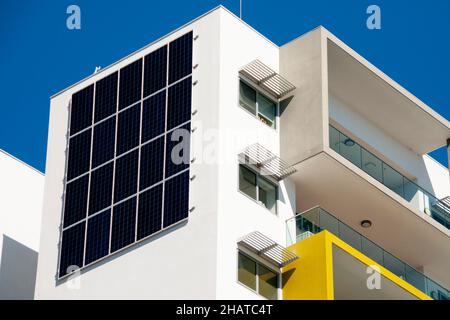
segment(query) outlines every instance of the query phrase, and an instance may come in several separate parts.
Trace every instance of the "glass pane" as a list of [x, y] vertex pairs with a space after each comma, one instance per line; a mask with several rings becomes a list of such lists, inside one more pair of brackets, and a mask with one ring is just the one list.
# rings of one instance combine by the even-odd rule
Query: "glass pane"
[[415, 205], [418, 209], [420, 206], [420, 194], [418, 186], [413, 182], [408, 179], [404, 178], [404, 198], [408, 201]]
[[341, 133], [340, 136], [340, 146], [339, 144], [340, 151], [339, 153], [348, 160], [357, 166], [361, 168], [361, 147], [353, 140], [345, 135]]
[[412, 285], [423, 292], [426, 292], [426, 280], [425, 276], [416, 270], [406, 265], [406, 269], [405, 272], [406, 278], [405, 280]]
[[376, 157], [374, 155], [363, 149], [361, 150], [362, 158], [362, 169], [371, 176], [381, 182], [382, 182], [382, 161]]
[[268, 299], [273, 300], [277, 300], [278, 275], [265, 267], [261, 265], [258, 265], [258, 269], [259, 273], [258, 282], [259, 294]]
[[253, 114], [256, 115], [256, 91], [242, 81], [240, 81], [240, 105], [247, 110]]
[[330, 126], [329, 129], [329, 140], [330, 148], [339, 153], [339, 146], [340, 142], [339, 137], [339, 131], [338, 131], [333, 127]]
[[254, 173], [250, 170], [241, 165], [240, 167], [239, 165], [239, 190], [256, 200], [256, 174]]
[[260, 178], [259, 181], [259, 202], [272, 212], [276, 214], [276, 186], [275, 186], [269, 182], [262, 178]]
[[387, 164], [383, 163], [383, 183], [392, 190], [401, 196], [404, 197], [403, 186], [403, 176], [395, 170], [389, 166]]
[[276, 104], [267, 98], [260, 94], [258, 94], [258, 105], [259, 119], [263, 122], [269, 126], [274, 128], [275, 126], [276, 112]]
[[449, 300], [450, 298], [450, 297], [449, 293], [445, 289], [435, 282], [428, 278], [427, 279], [427, 287], [428, 295], [434, 299], [437, 300]]
[[240, 253], [239, 252], [238, 259], [238, 281], [250, 288], [254, 290], [256, 290], [256, 264], [255, 262], [244, 255]]
[[324, 210], [320, 209], [319, 221], [319, 225], [322, 230], [326, 229], [335, 235], [339, 237], [339, 223], [337, 219], [330, 214], [328, 213]]
[[387, 252], [384, 251], [384, 267], [385, 267], [392, 272], [398, 276], [403, 279], [405, 279], [405, 264], [401, 261], [392, 255]]
[[345, 242], [351, 246], [359, 251], [361, 251], [361, 236], [355, 231], [345, 224], [341, 222], [339, 222], [339, 233], [340, 233], [339, 237]]
[[370, 258], [381, 265], [383, 264], [383, 250], [377, 245], [371, 241], [364, 237], [362, 237], [362, 245], [361, 252], [363, 253]]

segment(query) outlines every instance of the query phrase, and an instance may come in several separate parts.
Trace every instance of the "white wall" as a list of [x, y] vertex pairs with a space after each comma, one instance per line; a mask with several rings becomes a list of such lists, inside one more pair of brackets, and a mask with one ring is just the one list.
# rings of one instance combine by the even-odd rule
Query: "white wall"
[[219, 204], [217, 254], [217, 299], [253, 299], [259, 297], [237, 282], [237, 244], [238, 239], [253, 231], [259, 231], [281, 244], [285, 244], [285, 220], [293, 214], [292, 207], [295, 208], [295, 204], [291, 204], [289, 199], [293, 199], [293, 187], [286, 189], [285, 183], [281, 182], [278, 206], [278, 215], [274, 214], [251, 199], [238, 191], [238, 153], [248, 146], [256, 142], [275, 153], [279, 155], [279, 120], [275, 130], [265, 125], [239, 106], [239, 69], [257, 58], [277, 72], [279, 68], [279, 48], [251, 29], [235, 17], [223, 11], [221, 15], [220, 68], [220, 102], [219, 125], [220, 139], [219, 156], [220, 160], [219, 169]]
[[199, 112], [192, 118], [193, 126], [199, 127], [192, 137], [194, 156], [201, 148], [202, 130], [214, 129], [218, 128], [219, 42], [219, 21], [220, 11], [216, 10], [146, 48], [55, 97], [51, 101], [51, 107], [48, 146], [44, 217], [37, 277], [37, 286], [35, 295], [37, 299], [167, 299], [185, 299], [214, 298], [216, 293], [217, 206], [218, 172], [216, 164], [202, 164], [200, 159], [191, 166], [191, 175], [197, 175], [190, 185], [190, 205], [197, 207], [189, 216], [188, 222], [132, 247], [119, 254], [114, 254], [103, 261], [85, 269], [76, 280], [78, 287], [66, 281], [57, 281], [56, 278], [61, 218], [66, 139], [68, 117], [67, 108], [72, 93], [117, 70], [138, 58], [143, 56], [187, 32], [193, 30], [194, 36], [199, 36], [194, 43], [194, 64], [200, 64], [193, 72], [193, 81], [198, 80], [198, 84], [193, 87], [193, 108]]
[[40, 234], [42, 202], [43, 198], [44, 178], [43, 174], [1, 150], [0, 151], [0, 251], [0, 299], [33, 299], [35, 275]]
[[330, 92], [329, 101], [329, 110], [330, 118], [346, 129], [356, 137], [363, 141], [364, 145], [370, 151], [375, 151], [375, 154], [402, 173], [411, 178], [417, 178], [418, 185], [435, 194], [438, 198], [442, 198], [450, 194], [449, 179], [448, 170], [432, 159], [428, 156], [417, 155], [413, 152], [384, 132], [367, 119], [363, 117], [352, 108]]

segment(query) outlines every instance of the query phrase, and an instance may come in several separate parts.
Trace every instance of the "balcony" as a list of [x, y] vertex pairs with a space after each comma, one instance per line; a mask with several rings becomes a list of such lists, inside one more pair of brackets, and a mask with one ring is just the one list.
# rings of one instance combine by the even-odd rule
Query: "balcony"
[[332, 149], [371, 176], [406, 200], [416, 208], [428, 215], [448, 229], [450, 229], [450, 207], [430, 193], [397, 171], [349, 137], [330, 125], [329, 144]]
[[436, 282], [417, 270], [388, 252], [323, 209], [316, 207], [287, 220], [287, 245], [292, 245], [326, 229], [349, 245], [374, 261], [411, 285], [436, 300], [446, 300], [450, 299], [450, 292]]

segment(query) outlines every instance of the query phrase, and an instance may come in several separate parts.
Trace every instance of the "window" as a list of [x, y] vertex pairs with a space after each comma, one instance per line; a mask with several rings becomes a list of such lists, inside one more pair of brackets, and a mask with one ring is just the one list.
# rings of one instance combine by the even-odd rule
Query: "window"
[[268, 209], [275, 214], [277, 213], [277, 186], [272, 183], [268, 180], [259, 175], [243, 165], [239, 165], [239, 190], [259, 203]]
[[240, 79], [240, 105], [252, 114], [256, 116], [259, 120], [267, 125], [272, 128], [275, 128], [276, 124], [277, 104], [259, 92], [254, 89], [243, 81]]
[[276, 300], [278, 297], [278, 292], [279, 274], [271, 270], [240, 252], [238, 254], [238, 281], [247, 287], [253, 290], [257, 293], [266, 298], [270, 300]]

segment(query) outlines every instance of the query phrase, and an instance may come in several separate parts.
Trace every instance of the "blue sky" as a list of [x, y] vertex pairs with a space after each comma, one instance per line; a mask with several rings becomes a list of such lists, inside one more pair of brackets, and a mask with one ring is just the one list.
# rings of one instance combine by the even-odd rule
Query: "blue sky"
[[[237, 15], [239, 11], [239, 0], [217, 1], [208, 0], [126, 1], [68, 1], [30, 0], [26, 1], [0, 0], [0, 148], [40, 170], [45, 171], [46, 148], [49, 112], [49, 96], [91, 74], [98, 65], [104, 67], [138, 49], [221, 3]], [[380, 0], [376, 1], [354, 0], [295, 0], [287, 1], [243, 0], [243, 19], [274, 42], [280, 45], [320, 25], [324, 26], [362, 55], [446, 118], [450, 120], [450, 43], [448, 35], [450, 28], [450, 0], [413, 1], [409, 0]], [[371, 3], [381, 7], [382, 29], [373, 31], [366, 29], [366, 9]], [[71, 3], [81, 7], [81, 30], [71, 31], [66, 28], [66, 9]], [[447, 166], [447, 152], [443, 148], [431, 154], [443, 164]]]

